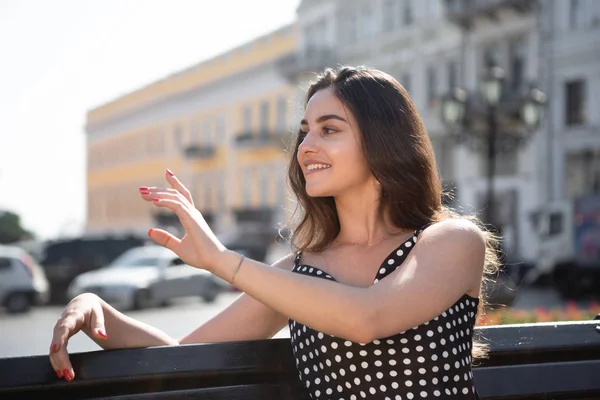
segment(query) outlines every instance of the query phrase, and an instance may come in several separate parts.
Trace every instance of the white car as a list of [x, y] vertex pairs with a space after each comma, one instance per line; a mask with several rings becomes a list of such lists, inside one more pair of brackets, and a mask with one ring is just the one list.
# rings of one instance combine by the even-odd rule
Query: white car
[[117, 258], [106, 267], [80, 274], [73, 280], [68, 289], [68, 296], [72, 298], [80, 294], [88, 292], [95, 293], [110, 304], [118, 308], [127, 309], [141, 309], [156, 305], [167, 305], [169, 300], [181, 297], [198, 296], [208, 303], [214, 301], [219, 293], [226, 287], [226, 282], [209, 272], [195, 268], [184, 263], [170, 250], [161, 246], [149, 245], [130, 249]]
[[0, 305], [6, 307], [10, 313], [20, 313], [28, 311], [32, 305], [39, 305], [47, 303], [49, 298], [49, 284], [46, 278], [43, 268], [25, 251], [19, 247], [0, 245]]

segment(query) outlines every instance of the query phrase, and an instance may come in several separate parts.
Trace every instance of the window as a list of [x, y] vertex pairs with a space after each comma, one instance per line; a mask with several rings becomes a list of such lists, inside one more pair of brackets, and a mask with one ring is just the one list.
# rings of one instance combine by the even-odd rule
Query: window
[[324, 17], [314, 22], [304, 28], [305, 49], [317, 48], [322, 46], [321, 45], [326, 36], [327, 30], [327, 21]]
[[176, 151], [181, 149], [183, 145], [183, 133], [182, 129], [180, 125], [178, 125], [174, 128], [173, 139], [173, 146]]
[[220, 173], [220, 177], [221, 178], [216, 181], [217, 199], [217, 214], [221, 215], [224, 211], [226, 206], [226, 202], [225, 193], [224, 187], [226, 179], [224, 171]]
[[449, 61], [447, 65], [448, 81], [448, 88], [451, 89], [457, 87], [457, 63], [454, 61]]
[[510, 56], [510, 88], [516, 91], [521, 88], [523, 84], [524, 79], [525, 65], [525, 45], [523, 39], [511, 41], [509, 48]]
[[246, 132], [250, 132], [252, 128], [252, 111], [250, 106], [245, 106], [243, 112], [243, 123], [244, 131]]
[[488, 67], [494, 65], [500, 65], [500, 57], [498, 45], [494, 43], [485, 47], [483, 54], [483, 67]]
[[241, 172], [242, 172], [241, 176], [242, 180], [242, 206], [244, 207], [248, 207], [251, 203], [251, 198], [250, 175], [249, 168], [243, 168]]
[[162, 128], [157, 134], [157, 138], [156, 145], [157, 145], [156, 149], [158, 154], [164, 154], [166, 150], [165, 151], [166, 147], [167, 135], [166, 129]]
[[210, 118], [206, 117], [203, 122], [203, 131], [204, 141], [203, 139], [204, 144], [210, 144], [212, 141], [211, 123]]
[[206, 173], [204, 179], [203, 192], [204, 190], [204, 211], [213, 211], [213, 203], [212, 198], [213, 190], [213, 177], [212, 173]]
[[267, 165], [266, 166], [261, 167], [260, 180], [260, 205], [264, 207], [269, 205], [269, 169]]
[[383, 7], [383, 16], [382, 14], [383, 22], [383, 26], [382, 28], [384, 32], [391, 32], [394, 28], [394, 17], [396, 13], [394, 12], [395, 6], [395, 0], [385, 0]]
[[569, 29], [575, 30], [583, 28], [585, 15], [584, 16], [583, 2], [580, 0], [570, 0], [569, 17]]
[[411, 0], [404, 0], [403, 11], [403, 21], [404, 25], [408, 26], [412, 24], [413, 22], [413, 14]]
[[260, 114], [260, 135], [263, 136], [268, 136], [269, 130], [269, 102], [265, 100], [261, 103]]
[[276, 171], [277, 177], [276, 186], [277, 184], [277, 204], [282, 205], [284, 204], [286, 188], [286, 180], [285, 167], [277, 165], [275, 165], [274, 170]]
[[562, 233], [563, 229], [563, 214], [558, 212], [554, 212], [549, 215], [549, 219], [548, 236], [553, 236]]
[[[512, 149], [513, 150], [499, 151], [496, 152], [495, 161], [495, 176], [513, 176], [517, 173], [519, 165], [519, 157], [518, 150]], [[488, 162], [487, 155], [481, 155], [481, 159], [482, 165], [481, 172], [482, 176], [487, 176], [488, 172]]]
[[582, 80], [577, 80], [575, 81], [567, 82], [565, 85], [565, 114], [566, 112], [565, 120], [567, 125], [575, 125], [582, 124], [586, 121], [585, 104], [585, 82]]
[[279, 133], [283, 133], [286, 128], [286, 119], [287, 105], [286, 98], [282, 95], [278, 97], [277, 108], [277, 129]]
[[435, 106], [437, 98], [437, 78], [435, 69], [432, 65], [427, 68], [427, 96], [429, 108]]
[[220, 114], [217, 118], [216, 127], [217, 135], [217, 139], [218, 143], [224, 144], [226, 141], [226, 125], [225, 127], [226, 120], [224, 115]]
[[199, 143], [200, 141], [200, 126], [199, 121], [195, 119], [191, 121], [190, 128], [190, 134], [191, 136], [190, 141], [195, 144]]

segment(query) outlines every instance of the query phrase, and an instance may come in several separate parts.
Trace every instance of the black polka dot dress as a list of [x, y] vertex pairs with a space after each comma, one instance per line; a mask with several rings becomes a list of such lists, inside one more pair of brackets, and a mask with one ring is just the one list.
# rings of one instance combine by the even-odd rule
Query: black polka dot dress
[[[365, 344], [357, 343], [319, 332], [290, 319], [289, 326], [294, 356], [302, 385], [312, 399], [342, 399], [346, 400], [367, 399], [397, 400], [426, 399], [479, 399], [473, 380], [471, 365], [472, 339], [479, 299], [464, 294], [449, 308], [431, 320], [404, 332]], [[422, 229], [415, 232], [414, 236], [395, 249], [382, 264], [374, 280], [375, 284], [399, 267], [416, 242]], [[301, 264], [301, 254], [297, 253], [293, 272], [336, 281], [332, 276], [313, 266]]]

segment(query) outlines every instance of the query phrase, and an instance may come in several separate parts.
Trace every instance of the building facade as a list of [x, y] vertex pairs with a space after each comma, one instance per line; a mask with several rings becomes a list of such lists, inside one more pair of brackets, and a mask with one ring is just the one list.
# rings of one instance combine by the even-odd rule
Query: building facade
[[549, 97], [546, 151], [548, 156], [545, 160], [544, 168], [549, 174], [546, 196], [549, 201], [562, 200], [600, 191], [600, 112], [600, 31], [600, 2], [592, 0], [543, 1], [540, 29], [543, 38], [541, 55], [540, 74]]
[[294, 86], [282, 77], [277, 68], [277, 60], [296, 49], [296, 26], [290, 25], [277, 30], [214, 58], [172, 75], [89, 111], [86, 125], [88, 158], [87, 173], [87, 232], [143, 232], [156, 225], [178, 231], [178, 221], [172, 213], [163, 212], [140, 199], [138, 186], [165, 186], [164, 173], [167, 168], [171, 169], [191, 191], [197, 207], [218, 234], [227, 236], [244, 222], [266, 221], [270, 227], [285, 219], [283, 208], [289, 201], [283, 184], [287, 161], [284, 146], [293, 123], [291, 102]]
[[[294, 78], [302, 87], [311, 76], [308, 71], [339, 64], [372, 66], [390, 73], [408, 90], [422, 117], [435, 150], [439, 172], [446, 188], [453, 190], [457, 200], [454, 206], [469, 212], [480, 212], [484, 209], [487, 180], [485, 153], [478, 153], [458, 144], [448, 134], [441, 120], [441, 100], [450, 88], [458, 86], [477, 93], [482, 68], [490, 57], [507, 71], [507, 90], [518, 92], [537, 79], [539, 64], [539, 45], [538, 13], [533, 1], [521, 1], [520, 7], [509, 1], [377, 0], [334, 0], [318, 1], [304, 0], [298, 8], [298, 25], [299, 35], [296, 62], [287, 62], [284, 75]], [[520, 150], [499, 154], [496, 163], [496, 221], [504, 231], [512, 233], [509, 251], [523, 259], [535, 258], [534, 236], [529, 216], [540, 203], [540, 183], [539, 148], [543, 138], [538, 133], [529, 144]]]
[[594, 111], [600, 109], [600, 1], [590, 0], [301, 0], [295, 23], [90, 111], [88, 115], [88, 231], [145, 229], [157, 221], [169, 226], [174, 216], [157, 214], [153, 207], [139, 202], [137, 187], [141, 185], [163, 185], [163, 170], [170, 167], [191, 188], [198, 207], [217, 231], [224, 234], [240, 230], [244, 223], [261, 220], [269, 227], [286, 220], [293, 205], [288, 198], [284, 180], [287, 158], [282, 145], [300, 120], [307, 85], [323, 67], [341, 65], [370, 65], [392, 74], [407, 89], [422, 116], [436, 153], [439, 172], [446, 189], [454, 192], [457, 201], [453, 205], [468, 212], [483, 212], [488, 182], [486, 154], [458, 144], [448, 133], [441, 120], [442, 97], [453, 87], [460, 86], [472, 93], [480, 92], [482, 70], [490, 60], [506, 70], [505, 94], [516, 97], [534, 83], [547, 93], [549, 101], [541, 127], [524, 146], [499, 153], [496, 160], [494, 220], [507, 239], [505, 244], [515, 260], [534, 261], [538, 251], [532, 216], [541, 204], [599, 190], [600, 186], [600, 114]]

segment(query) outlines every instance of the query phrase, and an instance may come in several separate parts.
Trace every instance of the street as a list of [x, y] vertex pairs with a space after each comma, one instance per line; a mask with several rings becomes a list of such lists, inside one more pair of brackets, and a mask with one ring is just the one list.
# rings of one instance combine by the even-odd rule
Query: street
[[[32, 309], [29, 313], [21, 315], [11, 315], [2, 310], [0, 312], [0, 330], [2, 337], [0, 344], [0, 358], [6, 357], [47, 354], [52, 336], [53, 327], [64, 308], [57, 306], [49, 306]], [[159, 328], [174, 338], [179, 338], [210, 318], [237, 298], [238, 294], [234, 293], [223, 293], [213, 304], [207, 304], [196, 298], [185, 299], [175, 302], [169, 307], [127, 312], [129, 316]], [[78, 334], [69, 339], [68, 352], [81, 352], [99, 350], [101, 349], [84, 334]], [[287, 335], [285, 328], [278, 336]]]
[[[48, 306], [35, 308], [31, 312], [21, 315], [10, 315], [0, 310], [0, 330], [2, 337], [0, 344], [0, 357], [8, 357], [47, 354], [50, 344], [53, 327], [64, 307]], [[161, 329], [174, 338], [179, 338], [189, 332], [224, 308], [237, 298], [238, 293], [223, 293], [213, 304], [207, 304], [195, 298], [182, 300], [169, 307], [127, 312], [128, 315]], [[528, 288], [520, 291], [514, 306], [516, 308], [531, 309], [537, 306], [552, 307], [561, 306], [562, 302], [556, 293], [547, 289], [540, 289]], [[101, 349], [84, 334], [78, 334], [70, 339], [68, 348], [71, 353], [98, 350]], [[289, 331], [285, 328], [275, 337], [289, 337]]]

